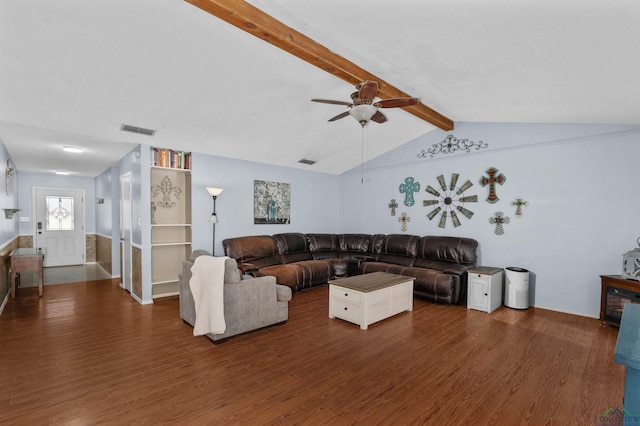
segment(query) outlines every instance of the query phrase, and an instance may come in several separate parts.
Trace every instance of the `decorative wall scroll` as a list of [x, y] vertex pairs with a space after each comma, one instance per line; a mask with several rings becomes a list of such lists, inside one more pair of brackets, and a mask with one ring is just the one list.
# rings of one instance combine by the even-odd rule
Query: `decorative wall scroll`
[[494, 217], [489, 218], [489, 223], [494, 224], [496, 225], [494, 233], [498, 235], [502, 235], [504, 234], [504, 230], [503, 226], [504, 224], [508, 224], [510, 222], [510, 218], [504, 216], [503, 212], [496, 212], [494, 216]]
[[438, 154], [449, 154], [460, 150], [469, 153], [473, 147], [477, 151], [488, 147], [488, 144], [482, 141], [476, 142], [470, 141], [467, 139], [457, 139], [451, 134], [446, 136], [444, 140], [439, 143], [433, 144], [431, 149], [423, 150], [417, 154], [417, 158], [425, 158], [429, 153], [431, 158]]
[[495, 191], [495, 185], [498, 184], [502, 185], [506, 181], [506, 177], [502, 174], [497, 175], [498, 171], [495, 167], [490, 167], [486, 172], [488, 175], [488, 177], [480, 177], [480, 183], [482, 187], [489, 185], [489, 193], [488, 197], [486, 201], [494, 205], [499, 199]]
[[290, 224], [290, 217], [291, 185], [287, 183], [283, 183], [254, 180], [254, 224]]
[[528, 202], [526, 201], [521, 197], [517, 197], [514, 201], [511, 202], [511, 206], [517, 207], [516, 208], [515, 216], [518, 218], [522, 217], [523, 215], [522, 207], [524, 207], [528, 206]]
[[404, 193], [405, 195], [404, 205], [410, 207], [415, 204], [414, 196], [413, 192], [418, 192], [420, 189], [420, 182], [415, 182], [413, 177], [407, 177], [404, 184], [400, 184], [399, 189], [400, 193]]
[[402, 223], [401, 224], [401, 231], [406, 232], [407, 230], [407, 223], [410, 222], [411, 218], [408, 216], [406, 212], [403, 212], [398, 218], [398, 222]]
[[151, 188], [153, 198], [157, 197], [158, 195], [162, 194], [162, 200], [158, 201], [157, 203], [160, 207], [165, 208], [172, 208], [176, 206], [176, 202], [171, 200], [172, 193], [176, 199], [179, 199], [182, 193], [182, 189], [176, 186], [174, 186], [168, 176], [165, 176], [161, 181], [160, 185], [152, 185]]
[[15, 171], [15, 167], [11, 163], [10, 159], [7, 159], [7, 163], [5, 173], [5, 178], [6, 194], [9, 195], [10, 193], [10, 184], [9, 179], [14, 176]]
[[155, 213], [157, 209], [156, 205], [154, 201], [151, 201], [150, 206], [151, 220], [151, 224], [155, 224]]
[[436, 198], [429, 200], [423, 200], [423, 206], [436, 206], [427, 216], [429, 220], [434, 220], [432, 219], [440, 213], [440, 220], [438, 226], [445, 229], [447, 218], [450, 216], [454, 227], [460, 227], [461, 223], [456, 211], [460, 213], [469, 219], [473, 216], [473, 212], [464, 207], [464, 203], [473, 202], [477, 202], [477, 195], [464, 196], [463, 193], [473, 185], [468, 179], [460, 188], [456, 186], [459, 178], [459, 174], [453, 172], [450, 183], [447, 187], [443, 174], [437, 177], [441, 191], [439, 191], [429, 185], [425, 190]]
[[395, 216], [396, 214], [396, 209], [398, 206], [396, 199], [391, 199], [390, 203], [388, 204], [388, 208], [392, 209], [391, 210], [391, 216]]

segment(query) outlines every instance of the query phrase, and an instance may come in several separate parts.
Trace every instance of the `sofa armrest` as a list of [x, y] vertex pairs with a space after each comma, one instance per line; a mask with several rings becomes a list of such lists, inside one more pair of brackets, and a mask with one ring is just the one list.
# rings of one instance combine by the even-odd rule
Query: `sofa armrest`
[[276, 288], [277, 300], [280, 302], [289, 302], [292, 298], [292, 290], [289, 286], [276, 284]]
[[466, 271], [472, 267], [472, 265], [452, 264], [444, 268], [442, 272], [450, 274], [453, 274], [462, 276]]
[[242, 275], [250, 275], [255, 276], [255, 275], [258, 271], [259, 268], [255, 265], [251, 263], [238, 263], [238, 267], [240, 270]]

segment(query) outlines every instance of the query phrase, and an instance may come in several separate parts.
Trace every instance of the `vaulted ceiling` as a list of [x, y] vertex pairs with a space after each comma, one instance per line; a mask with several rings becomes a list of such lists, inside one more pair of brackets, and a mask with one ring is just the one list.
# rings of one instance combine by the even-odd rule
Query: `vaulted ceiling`
[[[95, 176], [140, 143], [338, 174], [357, 166], [361, 160], [362, 129], [350, 116], [329, 124], [328, 119], [347, 109], [342, 106], [309, 102], [313, 97], [349, 101], [356, 81], [374, 77], [381, 82], [381, 99], [403, 94], [420, 98], [422, 104], [411, 110], [385, 109], [389, 121], [383, 124], [369, 123], [364, 130], [366, 159], [373, 158], [433, 130], [461, 121], [509, 122], [640, 124], [640, 25], [640, 3], [633, 1], [562, 0], [475, 1], [415, 0], [396, 2], [377, 0], [278, 0], [251, 0], [247, 2], [224, 0], [173, 0], [29, 1], [0, 1], [0, 137], [20, 171], [68, 170], [79, 176]], [[120, 131], [122, 123], [157, 130], [153, 137]], [[63, 145], [83, 146], [85, 154], [71, 157], [60, 152]], [[291, 29], [280, 41], [273, 43], [282, 25]], [[297, 163], [302, 158], [318, 161], [313, 167]], [[258, 37], [225, 21], [256, 30]], [[280, 22], [275, 24], [259, 14], [260, 10]], [[338, 68], [349, 63], [347, 75]]]

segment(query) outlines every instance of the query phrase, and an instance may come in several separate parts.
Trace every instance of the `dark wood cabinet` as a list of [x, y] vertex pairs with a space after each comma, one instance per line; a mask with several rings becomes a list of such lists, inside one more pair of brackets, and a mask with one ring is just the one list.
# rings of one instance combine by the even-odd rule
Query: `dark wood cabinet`
[[623, 278], [619, 275], [601, 275], [601, 300], [600, 319], [603, 323], [607, 323], [618, 326], [620, 325], [624, 304], [629, 303], [640, 304], [640, 282]]

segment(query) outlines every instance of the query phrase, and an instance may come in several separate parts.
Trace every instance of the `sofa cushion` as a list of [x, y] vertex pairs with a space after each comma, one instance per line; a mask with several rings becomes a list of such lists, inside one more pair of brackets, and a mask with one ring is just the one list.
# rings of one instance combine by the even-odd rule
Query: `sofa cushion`
[[367, 234], [340, 234], [337, 236], [339, 244], [339, 250], [342, 252], [350, 252], [367, 253], [371, 239], [371, 235]]
[[309, 249], [314, 259], [320, 259], [335, 258], [339, 250], [338, 238], [336, 234], [306, 234]]
[[360, 266], [360, 273], [365, 274], [373, 272], [384, 272], [398, 274], [403, 275], [402, 271], [407, 268], [406, 266], [390, 263], [377, 262], [373, 261], [374, 262], [363, 262]]
[[461, 286], [461, 277], [457, 275], [449, 274], [434, 270], [424, 268], [408, 267], [401, 274], [416, 278], [414, 282], [414, 294], [421, 298], [440, 303], [455, 304], [459, 302], [463, 293]]
[[420, 237], [414, 235], [396, 234], [386, 235], [383, 241], [380, 254], [378, 256], [378, 262], [381, 262], [395, 264], [406, 266], [412, 266], [414, 262], [417, 251], [417, 245]]
[[277, 284], [285, 285], [291, 288], [295, 291], [301, 287], [303, 280], [303, 272], [301, 268], [295, 264], [285, 264], [283, 265], [274, 265], [261, 268], [256, 275], [261, 276], [275, 276]]
[[282, 262], [286, 264], [306, 260], [311, 260], [312, 256], [309, 250], [306, 235], [301, 233], [283, 233], [279, 234], [274, 234], [273, 238], [277, 245], [278, 251], [282, 258]]
[[248, 263], [252, 264], [257, 268], [282, 264], [282, 260], [275, 242], [272, 236], [264, 235], [258, 236], [251, 236], [231, 238], [223, 240], [223, 245], [226, 255], [235, 259], [240, 263]]
[[434, 236], [423, 236], [419, 241], [415, 266], [423, 265], [420, 259], [425, 259], [448, 262], [467, 265], [475, 265], [477, 260], [477, 249], [478, 243], [475, 239], [456, 237]]

